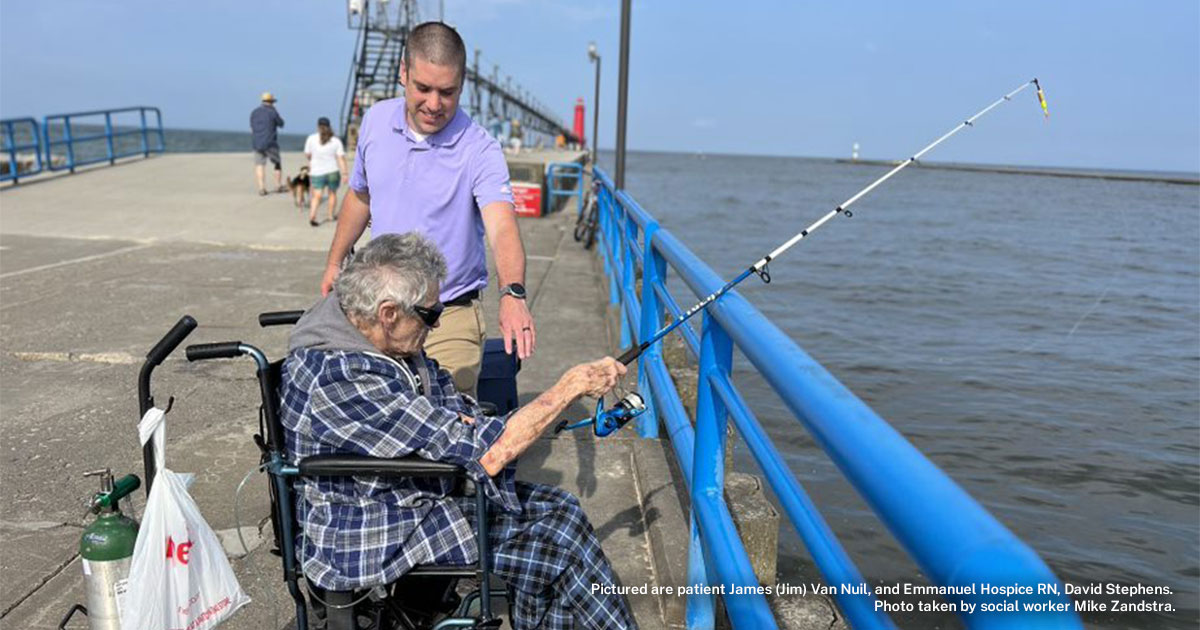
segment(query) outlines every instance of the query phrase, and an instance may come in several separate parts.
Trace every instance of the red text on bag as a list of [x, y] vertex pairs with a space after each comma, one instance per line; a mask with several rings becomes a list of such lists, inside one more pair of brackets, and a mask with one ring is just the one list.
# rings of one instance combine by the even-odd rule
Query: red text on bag
[[174, 559], [184, 565], [188, 565], [190, 550], [193, 544], [190, 540], [176, 545], [173, 540], [173, 538], [169, 536], [167, 541], [166, 556], [169, 559]]

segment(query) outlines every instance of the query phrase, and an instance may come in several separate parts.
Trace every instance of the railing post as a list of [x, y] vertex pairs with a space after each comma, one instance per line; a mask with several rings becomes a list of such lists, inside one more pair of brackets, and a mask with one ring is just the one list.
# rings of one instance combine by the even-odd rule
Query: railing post
[[617, 306], [620, 302], [620, 296], [617, 291], [617, 268], [616, 251], [613, 247], [613, 242], [617, 240], [613, 235], [617, 231], [612, 228], [617, 225], [617, 197], [615, 191], [605, 190], [605, 194], [600, 197], [600, 234], [604, 235], [604, 241], [601, 245], [601, 250], [604, 254], [604, 271], [608, 279], [608, 305]]
[[732, 364], [732, 341], [728, 334], [706, 310], [703, 315], [697, 385], [696, 428], [693, 480], [693, 493], [701, 494], [706, 493], [720, 495], [724, 487], [724, 467], [728, 416], [724, 400], [713, 390], [712, 379], [718, 377], [729, 378]]
[[608, 249], [609, 245], [609, 236], [607, 232], [607, 225], [610, 218], [610, 213], [609, 200], [612, 194], [603, 184], [597, 194], [598, 226], [599, 238], [601, 242], [598, 251], [603, 264], [603, 269], [605, 276], [611, 278], [609, 255]]
[[148, 133], [146, 119], [146, 109], [143, 107], [139, 109], [141, 128], [142, 149], [144, 157], [149, 157]]
[[609, 275], [610, 303], [615, 306], [620, 305], [618, 269], [619, 256], [619, 219], [620, 205], [616, 195], [616, 190], [612, 190], [608, 197], [609, 205], [608, 219], [604, 226], [606, 257], [606, 271]]
[[34, 146], [33, 145], [36, 163], [36, 168], [34, 173], [40, 173], [47, 165], [43, 160], [43, 147], [42, 143], [43, 139], [41, 129], [35, 119], [29, 118], [29, 122], [31, 126], [31, 136]]
[[[665, 260], [653, 247], [653, 238], [660, 225], [655, 221], [651, 221], [643, 230], [644, 248], [642, 278], [640, 332], [638, 339], [639, 343], [650, 338], [656, 333], [662, 319], [663, 310], [659, 302], [656, 287], [664, 285], [666, 265]], [[653, 396], [645, 396], [647, 410], [638, 418], [638, 435], [643, 438], [658, 438], [658, 419]], [[655, 343], [640, 356], [638, 373], [639, 389], [643, 392], [651, 392], [651, 386], [645, 366], [650, 362], [661, 360], [661, 343]]]
[[5, 150], [8, 154], [10, 159], [9, 163], [14, 184], [18, 183], [18, 178], [19, 170], [16, 157], [15, 140], [15, 134], [12, 122], [4, 121], [4, 126]]
[[[624, 208], [622, 215], [624, 220], [624, 231], [620, 240], [622, 260], [622, 302], [628, 293], [636, 294], [635, 251], [637, 246], [638, 228], [637, 224], [628, 208]], [[636, 334], [632, 327], [633, 325], [626, 308], [621, 307], [621, 348], [628, 347], [632, 344]]]
[[158, 152], [165, 152], [165, 138], [162, 123], [161, 112], [158, 108], [154, 108], [157, 122], [158, 144]]
[[[694, 507], [691, 509], [689, 549], [687, 576], [687, 587], [704, 586], [709, 586], [708, 573], [703, 551], [703, 547]], [[688, 595], [685, 613], [685, 622], [687, 630], [712, 630], [715, 626], [715, 603], [713, 595], [693, 592]]]
[[39, 150], [44, 152], [45, 164], [48, 170], [53, 170], [53, 164], [51, 160], [51, 154], [48, 119], [44, 117], [41, 130], [40, 130], [43, 140], [39, 149]]
[[[701, 502], [704, 495], [715, 496], [723, 500], [727, 422], [727, 412], [724, 401], [713, 389], [711, 379], [715, 376], [729, 377], [732, 361], [732, 342], [729, 336], [706, 310], [703, 315], [697, 386], [696, 423], [693, 457], [693, 474], [691, 488], [693, 507]], [[693, 545], [698, 544], [698, 539], [693, 539]], [[693, 550], [692, 557], [697, 555]], [[689, 610], [692, 604], [689, 599]]]
[[577, 172], [576, 179], [576, 185], [577, 207], [582, 211], [584, 199], [585, 182], [584, 167], [580, 165]]
[[[75, 173], [75, 162], [74, 151], [70, 120], [70, 116], [63, 116], [64, 126], [64, 139], [67, 150], [67, 160], [70, 173]], [[49, 147], [47, 149], [49, 152]]]
[[107, 155], [110, 165], [115, 164], [112, 123], [111, 116], [111, 112], [105, 112], [105, 136], [107, 152]]

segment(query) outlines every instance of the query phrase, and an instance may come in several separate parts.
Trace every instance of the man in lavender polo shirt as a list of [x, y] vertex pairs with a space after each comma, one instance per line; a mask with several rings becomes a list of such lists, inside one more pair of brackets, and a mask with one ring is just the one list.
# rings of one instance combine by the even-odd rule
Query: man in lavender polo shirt
[[359, 132], [354, 170], [349, 183], [352, 194], [345, 196], [322, 282], [322, 293], [327, 295], [352, 245], [360, 238], [370, 219], [372, 235], [418, 231], [438, 246], [448, 262], [448, 277], [442, 285], [440, 299], [447, 306], [438, 327], [430, 332], [425, 351], [451, 373], [459, 390], [474, 394], [485, 333], [479, 294], [488, 283], [484, 239], [486, 233], [494, 254], [501, 294], [498, 320], [507, 351], [523, 359], [532, 355], [536, 338], [533, 320], [524, 298], [525, 255], [515, 215], [507, 165], [497, 141], [457, 107], [465, 75], [465, 46], [456, 31], [438, 21], [417, 26], [409, 35], [400, 74], [405, 97], [376, 102], [365, 115]]

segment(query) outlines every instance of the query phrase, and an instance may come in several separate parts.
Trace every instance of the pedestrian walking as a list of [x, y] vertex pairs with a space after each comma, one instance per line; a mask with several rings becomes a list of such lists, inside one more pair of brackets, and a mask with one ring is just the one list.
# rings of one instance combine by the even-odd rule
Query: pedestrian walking
[[305, 144], [304, 151], [309, 163], [310, 193], [310, 205], [309, 224], [314, 227], [319, 225], [316, 219], [319, 206], [325, 190], [329, 190], [328, 205], [328, 217], [331, 222], [336, 218], [335, 211], [337, 200], [337, 192], [341, 184], [341, 178], [347, 175], [344, 145], [340, 139], [334, 135], [329, 119], [321, 116], [317, 122], [317, 132], [308, 136]]
[[275, 172], [276, 192], [284, 192], [288, 190], [283, 183], [281, 159], [276, 130], [284, 126], [284, 121], [275, 108], [276, 99], [270, 91], [262, 93], [260, 106], [253, 110], [250, 116], [250, 121], [255, 159], [255, 175], [259, 195], [268, 195], [265, 183], [265, 166], [268, 161], [272, 162]]

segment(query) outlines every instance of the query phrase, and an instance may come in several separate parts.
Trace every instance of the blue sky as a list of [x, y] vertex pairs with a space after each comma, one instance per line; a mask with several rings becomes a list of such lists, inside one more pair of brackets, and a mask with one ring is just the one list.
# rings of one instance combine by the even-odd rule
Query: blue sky
[[[928, 156], [928, 160], [1200, 172], [1200, 2], [1167, 0], [1144, 3], [1095, 1], [741, 2], [633, 1], [628, 145], [631, 149], [832, 157], [847, 156], [856, 141], [864, 158], [903, 159], [991, 101], [1035, 75], [1043, 81], [1053, 115], [1045, 122], [1028, 91]], [[0, 116], [12, 117], [141, 104], [161, 106], [167, 127], [242, 130], [261, 90], [275, 91], [290, 132], [306, 133], [319, 115], [337, 117], [353, 50], [354, 33], [346, 28], [345, 3], [334, 0], [217, 0], [202, 2], [56, 0], [52, 2], [4, 2], [0, 7]], [[460, 29], [470, 48], [482, 48], [485, 69], [494, 63], [568, 120], [575, 97], [591, 100], [593, 69], [586, 56], [587, 42], [595, 40], [603, 57], [600, 147], [614, 145], [620, 0], [445, 0], [447, 19]], [[424, 1], [423, 15], [436, 17], [438, 2]]]

